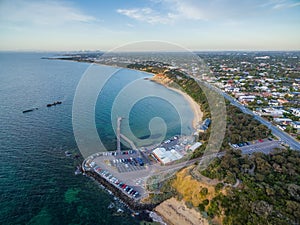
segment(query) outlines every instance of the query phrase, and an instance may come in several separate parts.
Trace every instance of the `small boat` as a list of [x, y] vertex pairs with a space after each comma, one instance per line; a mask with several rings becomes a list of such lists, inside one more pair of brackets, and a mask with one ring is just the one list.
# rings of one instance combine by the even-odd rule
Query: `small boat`
[[133, 217], [139, 216], [139, 213], [138, 212], [134, 212], [130, 215]]
[[110, 203], [110, 206], [109, 204], [108, 209], [111, 209], [115, 207], [115, 204], [114, 203]]
[[61, 101], [55, 101], [55, 102], [47, 104], [46, 106], [49, 107], [54, 106], [59, 104], [63, 104], [62, 103]]
[[33, 109], [24, 110], [23, 113], [26, 113], [31, 112], [35, 110], [38, 110], [38, 108], [31, 108]]
[[72, 156], [72, 153], [68, 151], [65, 151], [65, 155], [68, 157]]
[[79, 154], [75, 154], [74, 157], [74, 159], [79, 159], [80, 157], [80, 155]]
[[83, 174], [82, 173], [81, 166], [77, 166], [77, 167], [74, 173], [75, 173], [75, 175]]
[[119, 208], [118, 208], [117, 212], [119, 213], [123, 213], [125, 211], [123, 209]]

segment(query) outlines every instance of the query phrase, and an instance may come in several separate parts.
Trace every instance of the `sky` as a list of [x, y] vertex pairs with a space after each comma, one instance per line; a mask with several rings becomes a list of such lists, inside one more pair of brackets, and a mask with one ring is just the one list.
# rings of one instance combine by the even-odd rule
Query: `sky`
[[[173, 43], [187, 49], [198, 50], [300, 50], [300, 0], [130, 0], [126, 1], [116, 0], [84, 0], [0, 0], [0, 50], [25, 51], [63, 51], [86, 50], [110, 50], [129, 43], [149, 41], [153, 40], [162, 42]], [[143, 50], [143, 45], [139, 45], [140, 50]]]

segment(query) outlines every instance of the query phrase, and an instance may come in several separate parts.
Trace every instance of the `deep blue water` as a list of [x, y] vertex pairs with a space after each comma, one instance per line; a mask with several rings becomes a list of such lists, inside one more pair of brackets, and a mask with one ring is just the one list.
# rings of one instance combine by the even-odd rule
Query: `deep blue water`
[[[102, 189], [95, 182], [88, 178], [74, 175], [74, 168], [80, 161], [67, 156], [63, 153], [67, 150], [75, 154], [79, 153], [73, 133], [72, 124], [72, 104], [77, 85], [90, 64], [67, 61], [40, 59], [41, 57], [54, 55], [43, 53], [4, 53], [0, 54], [0, 159], [0, 224], [140, 224], [137, 220], [131, 217], [129, 212], [125, 210], [124, 215], [115, 215], [116, 209], [108, 209], [109, 204], [114, 201], [112, 196]], [[149, 77], [149, 75], [130, 70], [121, 70], [111, 78], [101, 92], [97, 101], [95, 119], [98, 132], [101, 139], [107, 149], [115, 149], [116, 143], [113, 127], [115, 123], [111, 115], [112, 106], [119, 92], [128, 84], [138, 78]], [[178, 114], [173, 106], [161, 99], [150, 96], [139, 101], [133, 106], [127, 119], [132, 133], [137, 137], [142, 139], [150, 136], [149, 122], [155, 115], [165, 119], [167, 126], [167, 136], [171, 136], [180, 132], [181, 127], [178, 121]], [[166, 89], [158, 84], [142, 79], [137, 88], [136, 93], [141, 89], [154, 90], [157, 95], [166, 93]], [[186, 108], [186, 121], [191, 121], [192, 117], [187, 104], [181, 107]], [[173, 99], [182, 101], [182, 96], [167, 90]], [[51, 103], [58, 100], [64, 103], [47, 109], [46, 104]], [[24, 114], [21, 111], [38, 106], [38, 110]], [[191, 125], [186, 125], [185, 129], [189, 131]], [[130, 136], [124, 127], [123, 132]], [[126, 105], [126, 101], [121, 109]]]

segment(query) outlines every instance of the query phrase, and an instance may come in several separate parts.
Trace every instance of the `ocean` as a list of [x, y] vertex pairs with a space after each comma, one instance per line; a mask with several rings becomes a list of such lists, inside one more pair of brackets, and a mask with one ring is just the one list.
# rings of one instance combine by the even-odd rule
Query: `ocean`
[[[65, 151], [70, 151], [73, 156], [81, 155], [75, 140], [72, 123], [72, 111], [74, 96], [78, 85], [83, 75], [90, 68], [90, 64], [61, 60], [51, 60], [42, 58], [54, 56], [56, 53], [32, 53], [0, 52], [0, 59], [0, 151], [0, 224], [102, 224], [140, 224], [139, 220], [132, 217], [129, 209], [123, 205], [94, 181], [81, 175], [75, 176], [74, 172], [77, 165], [82, 162], [83, 158], [66, 157]], [[141, 145], [148, 141], [151, 145], [151, 137], [162, 135], [166, 138], [184, 132], [188, 133], [192, 131], [191, 125], [193, 116], [188, 104], [182, 96], [144, 78], [150, 78], [149, 74], [121, 68], [107, 82], [97, 98], [95, 110], [95, 122], [98, 135], [106, 149], [113, 151], [116, 147], [116, 137], [114, 131], [116, 114], [112, 116], [112, 109], [120, 116], [125, 116], [129, 127], [124, 126], [122, 133], [132, 138], [136, 137]], [[145, 90], [155, 93], [142, 98], [134, 104], [126, 115], [120, 115], [128, 105], [126, 101], [115, 101], [123, 91], [127, 86], [137, 94]], [[164, 119], [166, 126], [166, 134], [161, 134], [161, 129], [151, 128], [151, 121], [159, 116], [158, 124]], [[109, 67], [97, 65], [103, 73], [116, 69]], [[46, 107], [48, 103], [55, 101], [62, 101], [61, 105]], [[31, 112], [22, 113], [23, 109], [39, 108]], [[172, 104], [168, 101], [158, 97], [167, 95], [167, 99], [172, 99]], [[117, 208], [122, 208], [125, 213], [117, 213]], [[185, 113], [178, 113], [178, 107]], [[96, 148], [92, 151], [104, 151]], [[109, 207], [113, 201], [115, 207]], [[123, 149], [128, 148], [124, 142]]]

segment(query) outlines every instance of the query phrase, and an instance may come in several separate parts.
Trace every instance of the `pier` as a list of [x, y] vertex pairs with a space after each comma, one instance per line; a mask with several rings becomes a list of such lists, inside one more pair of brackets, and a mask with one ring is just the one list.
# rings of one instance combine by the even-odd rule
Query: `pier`
[[121, 145], [120, 140], [121, 136], [120, 129], [122, 117], [118, 117], [117, 120], [117, 152], [120, 153], [121, 153]]
[[127, 137], [123, 134], [121, 132], [121, 122], [123, 118], [122, 117], [118, 117], [117, 120], [117, 152], [121, 153], [121, 138], [127, 142], [131, 147], [131, 149], [136, 150], [137, 150], [137, 148], [133, 142]]

